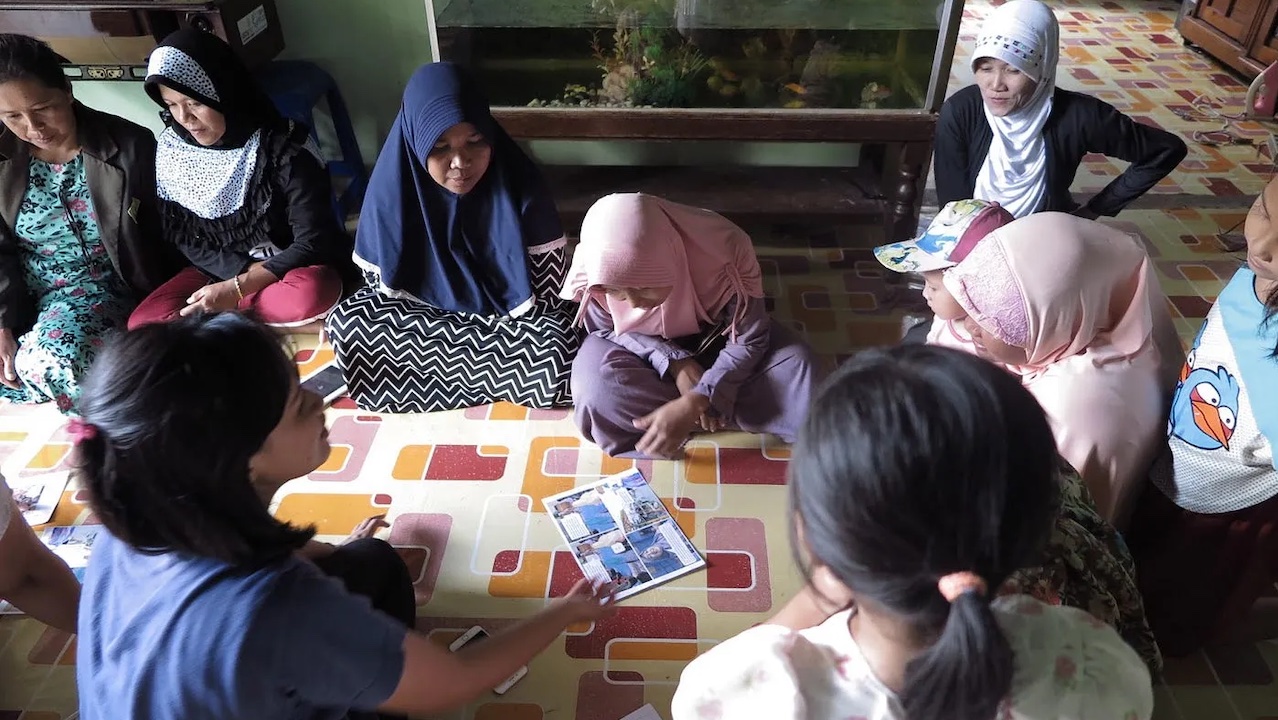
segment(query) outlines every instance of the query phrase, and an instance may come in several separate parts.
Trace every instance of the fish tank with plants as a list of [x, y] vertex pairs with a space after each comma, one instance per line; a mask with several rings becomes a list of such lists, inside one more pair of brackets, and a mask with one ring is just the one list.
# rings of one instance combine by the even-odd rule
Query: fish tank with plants
[[482, 82], [495, 106], [538, 108], [923, 110], [929, 107], [938, 42], [948, 12], [961, 12], [961, 4], [934, 0], [554, 0], [432, 0], [437, 57], [469, 66]]
[[906, 240], [916, 233], [939, 109], [946, 91], [964, 0], [426, 0], [432, 56], [469, 67], [487, 91], [497, 121], [537, 158], [551, 185], [566, 227], [572, 228], [602, 193], [647, 191], [685, 204], [709, 208], [741, 221], [851, 222], [866, 227], [865, 239]]

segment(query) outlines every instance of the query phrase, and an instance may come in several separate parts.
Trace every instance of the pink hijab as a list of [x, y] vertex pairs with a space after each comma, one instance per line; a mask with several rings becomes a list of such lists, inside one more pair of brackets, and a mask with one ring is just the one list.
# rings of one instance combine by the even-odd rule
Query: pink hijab
[[[719, 214], [639, 193], [609, 195], [595, 202], [586, 214], [568, 278], [560, 296], [580, 303], [578, 322], [591, 298], [611, 315], [615, 334], [636, 333], [673, 339], [698, 334], [704, 325], [712, 322], [732, 300], [737, 300], [737, 312], [728, 328], [733, 337], [749, 298], [763, 297], [761, 272], [748, 234]], [[604, 286], [634, 288], [672, 287], [670, 297], [656, 308], [642, 309], [606, 295]]]
[[[1017, 220], [991, 233], [964, 261], [944, 274], [944, 285], [978, 325], [1007, 344], [1027, 349], [1027, 362], [1008, 366], [1038, 399], [1052, 423], [1061, 454], [1081, 473], [1103, 515], [1117, 525], [1125, 519], [1165, 430], [1168, 403], [1183, 352], [1149, 257], [1135, 238], [1100, 223], [1061, 213], [1040, 213]], [[935, 322], [928, 342], [976, 350], [960, 322]]]

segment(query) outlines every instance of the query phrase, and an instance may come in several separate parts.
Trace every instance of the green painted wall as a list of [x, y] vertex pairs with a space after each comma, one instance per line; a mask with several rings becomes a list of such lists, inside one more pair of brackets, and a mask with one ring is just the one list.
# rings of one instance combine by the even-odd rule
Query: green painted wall
[[157, 133], [163, 126], [158, 116], [159, 109], [144, 92], [142, 82], [73, 81], [73, 91], [77, 99], [86, 104], [97, 109], [124, 117], [151, 129]]
[[415, 69], [432, 60], [424, 0], [276, 0], [286, 40], [285, 59], [307, 59], [317, 63], [334, 75], [346, 101], [365, 161], [370, 165], [375, 161], [378, 149], [397, 113], [405, 84]]

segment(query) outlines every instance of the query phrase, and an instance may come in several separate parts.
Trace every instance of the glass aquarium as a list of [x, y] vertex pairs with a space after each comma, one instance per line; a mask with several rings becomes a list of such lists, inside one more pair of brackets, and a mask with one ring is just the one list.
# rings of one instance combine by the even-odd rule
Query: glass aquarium
[[433, 0], [437, 57], [469, 66], [478, 76], [495, 106], [566, 108], [830, 109], [929, 110], [929, 94], [941, 30], [948, 22], [947, 9], [963, 4], [924, 0], [458, 0]]

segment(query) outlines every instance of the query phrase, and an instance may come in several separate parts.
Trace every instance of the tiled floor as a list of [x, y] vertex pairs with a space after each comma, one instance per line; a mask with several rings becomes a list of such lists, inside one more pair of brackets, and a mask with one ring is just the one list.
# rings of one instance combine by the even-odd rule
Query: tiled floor
[[[495, 629], [539, 607], [579, 575], [537, 501], [578, 481], [631, 466], [608, 458], [578, 439], [566, 412], [532, 412], [506, 405], [428, 416], [372, 417], [341, 401], [331, 413], [333, 455], [323, 469], [282, 489], [276, 512], [289, 519], [317, 524], [323, 536], [340, 537], [366, 515], [387, 511], [394, 524], [389, 534], [417, 577], [420, 626], [444, 643], [476, 621]], [[710, 569], [634, 599], [615, 618], [594, 628], [576, 628], [532, 664], [529, 677], [505, 697], [489, 697], [453, 717], [480, 720], [614, 720], [648, 701], [665, 713], [681, 666], [699, 651], [769, 615], [797, 586], [784, 532], [784, 484], [787, 449], [755, 437], [727, 433], [693, 443], [687, 461], [640, 464], [653, 486], [710, 561]], [[1218, 99], [1228, 113], [1238, 111], [1243, 84], [1183, 47], [1172, 26], [1177, 8], [1164, 0], [1111, 2], [1055, 1], [1065, 46], [1059, 84], [1099, 95], [1122, 110], [1184, 135], [1217, 128], [1221, 122], [1191, 114], [1199, 93]], [[1144, 238], [1157, 263], [1184, 335], [1190, 336], [1236, 263], [1214, 235], [1237, 222], [1272, 170], [1252, 146], [1209, 147], [1194, 142], [1182, 168], [1114, 222]], [[895, 341], [907, 300], [888, 290], [865, 247], [874, 239], [848, 228], [818, 232], [776, 227], [754, 229], [774, 311], [805, 332], [817, 348], [837, 358], [865, 345]], [[1159, 687], [1157, 717], [1164, 720], [1257, 720], [1278, 718], [1278, 642], [1224, 648], [1168, 664], [1167, 684]], [[0, 618], [0, 720], [65, 720], [74, 710], [74, 642], [31, 621]], [[9, 474], [37, 473], [64, 466], [69, 445], [60, 418], [48, 408], [4, 408], [0, 413], [0, 463]], [[952, 86], [966, 84], [967, 53], [989, 0], [968, 3]], [[1103, 158], [1088, 162], [1075, 186], [1082, 195], [1112, 179], [1118, 164]], [[58, 510], [57, 524], [89, 521], [81, 497], [70, 491]], [[296, 356], [304, 369], [324, 362], [331, 354], [302, 343]], [[1243, 139], [1266, 138], [1260, 126], [1243, 123], [1236, 128]]]

